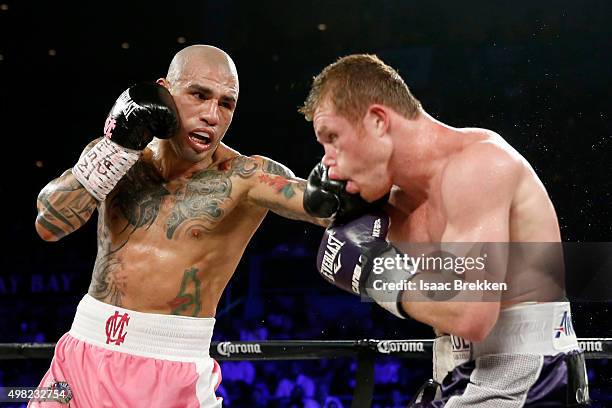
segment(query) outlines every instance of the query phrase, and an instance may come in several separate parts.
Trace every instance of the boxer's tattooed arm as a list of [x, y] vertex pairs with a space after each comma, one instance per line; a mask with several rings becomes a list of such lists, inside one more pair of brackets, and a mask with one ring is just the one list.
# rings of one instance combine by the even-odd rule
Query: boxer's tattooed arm
[[96, 208], [97, 202], [83, 187], [74, 177], [71, 171], [67, 170], [58, 178], [49, 183], [40, 193], [37, 200], [38, 215], [37, 216], [36, 223], [50, 233], [54, 239], [59, 239], [69, 234], [79, 228], [86, 223]]
[[249, 196], [256, 204], [271, 210], [281, 216], [292, 219], [304, 221], [324, 226], [329, 224], [328, 220], [316, 218], [312, 217], [306, 213], [303, 207], [303, 196], [306, 186], [306, 181], [296, 177], [291, 170], [281, 164], [265, 158], [261, 158], [261, 170], [256, 174], [255, 184], [250, 191]]
[[229, 177], [236, 175], [240, 177], [245, 179], [249, 178], [254, 175], [258, 167], [258, 163], [251, 158], [244, 156], [238, 156], [227, 162], [227, 166], [226, 164], [228, 174], [226, 175]]
[[201, 309], [202, 305], [200, 293], [201, 286], [201, 282], [197, 275], [199, 269], [192, 267], [184, 272], [184, 273], [179, 292], [175, 298], [167, 303], [171, 308], [171, 313], [175, 315], [179, 315], [197, 317]]
[[281, 164], [268, 159], [264, 159], [264, 164], [263, 162], [262, 170], [266, 173], [292, 178], [295, 177], [292, 171], [285, 166]]
[[[40, 193], [37, 200], [37, 207], [38, 213], [36, 221], [37, 225], [50, 234], [43, 237], [49, 240], [57, 240], [69, 234], [79, 228], [90, 218], [97, 206], [97, 202], [74, 177], [70, 169], [64, 172], [61, 176], [47, 184]], [[81, 155], [86, 154], [101, 139], [99, 138], [90, 142], [84, 149]]]

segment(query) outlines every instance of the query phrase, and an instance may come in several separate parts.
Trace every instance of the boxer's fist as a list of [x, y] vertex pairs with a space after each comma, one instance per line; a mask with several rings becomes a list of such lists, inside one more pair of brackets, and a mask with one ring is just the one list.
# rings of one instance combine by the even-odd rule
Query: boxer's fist
[[374, 281], [378, 279], [385, 282], [398, 282], [411, 279], [414, 275], [413, 270], [382, 267], [386, 258], [394, 258], [401, 253], [385, 239], [389, 228], [389, 218], [384, 212], [378, 211], [361, 216], [344, 224], [330, 226], [325, 232], [319, 250], [317, 258], [317, 267], [323, 278], [338, 287], [354, 294], [369, 297], [384, 308], [400, 318], [407, 317], [401, 306], [401, 290], [377, 290]]
[[346, 181], [336, 180], [331, 180], [328, 176], [328, 169], [321, 161], [313, 169], [308, 177], [306, 189], [304, 194], [303, 203], [305, 210], [312, 216], [319, 218], [328, 218], [333, 217], [337, 220], [344, 221], [352, 219], [367, 212], [380, 208], [388, 201], [388, 195], [372, 203], [367, 202], [358, 194], [351, 194], [346, 191]]
[[106, 122], [104, 132], [106, 137], [123, 147], [134, 150], [142, 150], [149, 144], [154, 137], [165, 139], [171, 137], [179, 131], [179, 118], [177, 108], [171, 95], [166, 88], [155, 83], [140, 83], [129, 88], [121, 94], [110, 112]]
[[164, 138], [171, 138], [180, 128], [177, 108], [171, 95], [163, 86], [152, 83], [142, 83], [131, 87], [122, 93], [113, 107], [107, 119], [104, 130], [105, 136], [86, 153], [82, 155], [72, 170], [73, 175], [94, 198], [99, 201], [104, 201], [120, 180], [139, 159], [143, 149], [150, 143], [153, 137]]

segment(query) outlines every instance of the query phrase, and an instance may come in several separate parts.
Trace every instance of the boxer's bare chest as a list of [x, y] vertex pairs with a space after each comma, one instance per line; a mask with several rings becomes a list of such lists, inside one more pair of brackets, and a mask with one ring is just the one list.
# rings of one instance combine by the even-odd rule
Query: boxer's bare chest
[[171, 181], [164, 180], [151, 164], [146, 162], [138, 162], [120, 182], [104, 205], [102, 225], [106, 227], [111, 240], [120, 242], [137, 232], [144, 232], [148, 235], [156, 235], [156, 239], [177, 240], [200, 238], [201, 235], [214, 235], [216, 230], [221, 226], [232, 222], [228, 215], [238, 208], [238, 212], [242, 209], [241, 202], [246, 189], [246, 180], [256, 168], [243, 160], [234, 160], [232, 165], [222, 164], [219, 168], [202, 170]]
[[441, 241], [446, 225], [446, 218], [440, 204], [440, 200], [436, 197], [432, 197], [422, 200], [416, 200], [400, 190], [394, 190], [391, 195], [389, 207], [387, 210], [391, 218], [391, 225], [389, 233], [389, 240], [397, 242], [407, 241], [412, 242], [437, 242]]

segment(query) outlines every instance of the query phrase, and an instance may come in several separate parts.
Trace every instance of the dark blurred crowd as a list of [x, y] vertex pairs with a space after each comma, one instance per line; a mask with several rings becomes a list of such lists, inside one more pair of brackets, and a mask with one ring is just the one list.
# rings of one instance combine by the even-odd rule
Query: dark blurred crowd
[[[369, 338], [432, 338], [429, 328], [414, 322], [401, 322], [370, 304], [361, 303], [356, 298], [331, 291], [321, 293], [310, 290], [302, 293], [266, 293], [262, 298], [240, 301], [225, 299], [221, 305], [228, 303], [235, 306], [220, 310], [213, 341], [254, 341], [300, 339], [314, 339], [319, 340]], [[346, 358], [295, 361], [288, 356], [287, 361], [220, 361], [223, 380], [216, 394], [224, 398], [224, 407], [317, 408], [350, 407], [356, 382], [357, 361]], [[0, 320], [1, 342], [55, 342], [69, 326], [80, 296], [65, 296], [54, 304], [43, 297], [13, 301], [14, 313], [4, 314]], [[405, 407], [414, 394], [431, 374], [431, 364], [424, 361], [405, 360], [389, 357], [377, 359], [375, 363], [375, 381], [374, 408], [394, 408]], [[49, 361], [44, 359], [25, 360], [0, 360], [0, 386], [18, 385], [35, 387], [48, 367]], [[608, 360], [587, 360], [592, 396], [602, 407], [612, 403], [612, 366]], [[580, 318], [581, 308], [577, 307], [577, 330], [589, 321]], [[257, 316], [251, 316], [255, 308]]]

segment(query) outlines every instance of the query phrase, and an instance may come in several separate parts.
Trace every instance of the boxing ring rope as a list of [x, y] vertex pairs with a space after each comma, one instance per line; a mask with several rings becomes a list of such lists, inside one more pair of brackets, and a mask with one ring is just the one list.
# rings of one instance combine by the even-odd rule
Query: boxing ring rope
[[[377, 357], [395, 357], [416, 360], [432, 360], [433, 339], [376, 340], [371, 338], [360, 340], [330, 340], [324, 341], [310, 340], [228, 341], [211, 343], [210, 352], [211, 357], [219, 361], [246, 360], [254, 361], [271, 360], [299, 360], [333, 358], [357, 358], [356, 383], [351, 408], [363, 408], [371, 406], [374, 388], [374, 364]], [[52, 359], [55, 343], [0, 343], [0, 360], [19, 359]], [[578, 342], [587, 359], [612, 359], [612, 338], [579, 338]]]

